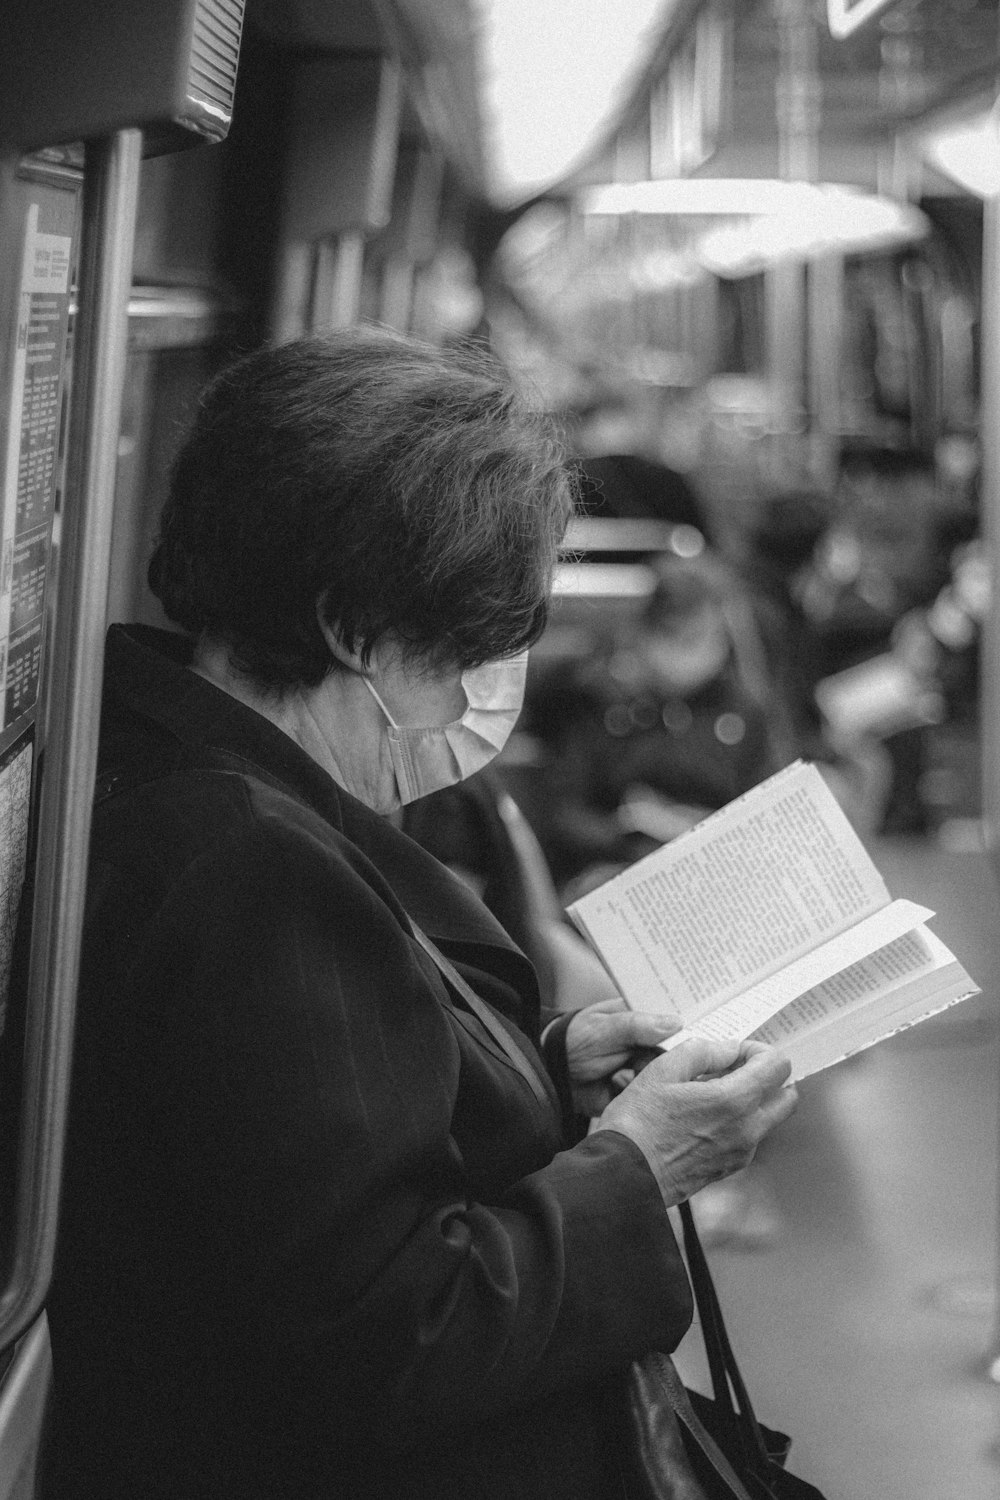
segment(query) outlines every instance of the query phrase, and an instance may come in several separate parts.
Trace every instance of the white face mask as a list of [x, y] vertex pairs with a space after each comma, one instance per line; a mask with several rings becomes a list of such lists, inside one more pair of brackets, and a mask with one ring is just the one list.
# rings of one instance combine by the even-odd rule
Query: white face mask
[[368, 677], [363, 679], [387, 719], [387, 737], [401, 803], [405, 804], [469, 777], [492, 761], [506, 743], [520, 712], [524, 697], [528, 651], [515, 656], [463, 671], [460, 681], [468, 704], [460, 719], [446, 725], [425, 727], [397, 725]]

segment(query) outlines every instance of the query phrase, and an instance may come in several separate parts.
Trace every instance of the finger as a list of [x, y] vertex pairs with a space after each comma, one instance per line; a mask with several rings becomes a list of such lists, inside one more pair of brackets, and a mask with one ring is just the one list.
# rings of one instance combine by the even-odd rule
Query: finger
[[642, 1048], [653, 1048], [681, 1029], [681, 1021], [676, 1016], [661, 1014], [648, 1014], [630, 1011], [627, 1018], [629, 1022], [628, 1036], [632, 1046]]
[[628, 1011], [627, 1002], [621, 996], [615, 996], [601, 1001], [595, 1002], [584, 1008], [589, 1013], [600, 1013], [604, 1014]]
[[764, 1044], [755, 1044], [756, 1050], [748, 1056], [733, 1076], [742, 1076], [748, 1081], [756, 1082], [766, 1091], [781, 1087], [789, 1079], [792, 1070], [790, 1059], [778, 1049]]
[[754, 1053], [735, 1067], [720, 1081], [738, 1107], [743, 1109], [770, 1096], [776, 1095], [789, 1080], [791, 1073], [791, 1064], [788, 1058], [775, 1048], [768, 1046]]
[[740, 1058], [740, 1043], [736, 1041], [720, 1041], [695, 1037], [668, 1050], [651, 1066], [665, 1081], [678, 1082], [692, 1081], [705, 1075], [716, 1076], [726, 1073]]
[[794, 1085], [786, 1085], [773, 1097], [764, 1102], [759, 1111], [761, 1139], [793, 1113], [798, 1103], [798, 1095]]
[[679, 1030], [681, 1024], [676, 1017], [625, 1011], [622, 1015], [608, 1016], [603, 1039], [606, 1045], [621, 1048], [653, 1048]]
[[629, 1059], [629, 1069], [636, 1074], [642, 1071], [652, 1063], [665, 1055], [658, 1047], [653, 1049], [634, 1049], [631, 1053]]
[[594, 1081], [598, 1079], [605, 1079], [617, 1070], [630, 1064], [632, 1059], [631, 1049], [620, 1049], [612, 1052], [602, 1051], [600, 1055], [581, 1062], [579, 1066], [579, 1075], [583, 1081]]
[[741, 1045], [741, 1052], [744, 1059], [763, 1052], [774, 1051], [773, 1047], [769, 1044], [748, 1037]]

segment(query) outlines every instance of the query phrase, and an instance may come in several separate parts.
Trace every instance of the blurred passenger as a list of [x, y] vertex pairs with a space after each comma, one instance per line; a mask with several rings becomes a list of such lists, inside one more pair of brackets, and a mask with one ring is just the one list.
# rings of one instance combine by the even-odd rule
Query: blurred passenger
[[589, 871], [588, 879], [603, 878], [611, 867], [631, 862], [737, 796], [795, 757], [796, 747], [768, 667], [751, 600], [730, 568], [712, 555], [683, 559], [667, 555], [658, 564], [656, 585], [639, 617], [595, 656], [572, 662], [541, 681], [529, 709], [527, 726], [544, 744], [548, 794], [539, 833], [559, 887]]
[[976, 815], [975, 791], [962, 798], [956, 785], [957, 767], [947, 765], [948, 753], [964, 758], [962, 749], [976, 734], [981, 626], [991, 596], [988, 564], [981, 543], [967, 542], [953, 551], [949, 580], [929, 605], [912, 609], [896, 623], [887, 651], [825, 679], [816, 687], [831, 741], [848, 751], [862, 749], [872, 759], [881, 754], [883, 791], [876, 824], [884, 833], [928, 832], [958, 792], [965, 813]]
[[814, 687], [820, 673], [817, 660], [819, 643], [800, 599], [799, 583], [829, 522], [830, 501], [817, 491], [803, 490], [774, 495], [761, 506], [759, 518], [750, 536], [744, 573], [755, 603], [768, 663], [779, 689], [779, 697], [793, 725], [799, 753], [814, 759], [823, 758], [824, 748], [820, 718], [814, 698]]
[[819, 676], [835, 672], [886, 649], [896, 623], [910, 609], [930, 602], [947, 578], [947, 552], [942, 553], [939, 509], [933, 461], [917, 451], [861, 447], [848, 450], [844, 456], [836, 511], [799, 586], [802, 607], [820, 645], [816, 668]]
[[948, 581], [925, 614], [926, 628], [934, 643], [936, 672], [949, 719], [963, 721], [974, 720], [979, 704], [980, 656], [983, 625], [991, 605], [992, 583], [988, 551], [982, 539], [976, 538], [957, 546], [951, 556]]
[[691, 480], [680, 470], [667, 464], [658, 451], [654, 432], [649, 431], [650, 417], [647, 397], [620, 395], [575, 413], [569, 424], [569, 438], [576, 452], [579, 475], [579, 504], [582, 515], [606, 518], [654, 520], [695, 527], [703, 537], [708, 537], [708, 521], [705, 509]]
[[947, 557], [933, 461], [917, 451], [859, 447], [845, 453], [838, 513], [818, 547], [811, 565], [800, 578], [799, 597], [816, 645], [814, 690], [823, 708], [832, 749], [869, 758], [872, 784], [882, 781], [868, 814], [873, 827], [889, 834], [926, 832], [928, 817], [920, 790], [926, 764], [927, 726], [936, 722], [937, 710], [928, 699], [923, 671], [914, 672], [898, 648], [901, 623], [915, 611], [927, 608], [947, 578]]
[[607, 518], [654, 520], [695, 527], [705, 536], [707, 525], [703, 509], [691, 484], [684, 475], [656, 461], [635, 454], [611, 453], [581, 460], [578, 466], [580, 509], [583, 515]]

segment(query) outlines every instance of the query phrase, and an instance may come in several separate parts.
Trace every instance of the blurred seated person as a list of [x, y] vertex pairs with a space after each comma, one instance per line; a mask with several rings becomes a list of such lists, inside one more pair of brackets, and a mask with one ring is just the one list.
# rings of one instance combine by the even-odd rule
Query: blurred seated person
[[649, 396], [615, 397], [578, 411], [570, 418], [571, 440], [577, 452], [578, 507], [580, 514], [590, 517], [651, 520], [693, 526], [707, 537], [708, 525], [705, 509], [690, 479], [679, 469], [666, 462], [657, 442], [657, 419]]
[[991, 567], [985, 542], [980, 538], [973, 538], [956, 547], [951, 555], [948, 580], [924, 616], [925, 628], [932, 639], [937, 677], [949, 718], [964, 721], [975, 720], [979, 706], [980, 649], [983, 624], [990, 608], [992, 595]]
[[690, 482], [684, 475], [656, 460], [629, 453], [613, 453], [582, 459], [577, 466], [580, 514], [605, 518], [655, 520], [693, 526], [705, 536], [707, 525], [702, 506]]
[[947, 579], [947, 554], [940, 545], [941, 516], [933, 460], [917, 450], [858, 445], [844, 452], [835, 514], [817, 545], [810, 563], [797, 580], [800, 605], [820, 646], [815, 666], [819, 677], [838, 671], [887, 648], [896, 623], [912, 608], [929, 604]]
[[795, 758], [795, 747], [768, 671], [750, 600], [727, 565], [705, 553], [694, 560], [667, 555], [658, 562], [656, 584], [638, 619], [601, 652], [551, 672], [531, 700], [525, 727], [543, 744], [548, 794], [546, 809], [536, 828], [560, 889], [586, 871], [593, 884], [689, 827]]
[[972, 541], [953, 551], [949, 579], [930, 605], [911, 609], [894, 627], [887, 650], [828, 677], [817, 685], [816, 695], [825, 717], [829, 740], [847, 753], [865, 753], [881, 773], [881, 801], [871, 825], [886, 833], [921, 833], [929, 830], [933, 816], [925, 795], [925, 776], [930, 767], [929, 739], [934, 727], [945, 722], [969, 724], [978, 709], [979, 632], [990, 600], [989, 568], [981, 544]]
[[927, 609], [947, 578], [947, 549], [941, 545], [943, 521], [933, 460], [918, 450], [863, 446], [848, 449], [843, 458], [838, 512], [797, 583], [798, 595], [814, 646], [814, 692], [823, 707], [832, 751], [865, 758], [872, 768], [864, 822], [884, 833], [921, 833], [928, 824], [919, 789], [926, 761], [926, 730], [937, 710], [927, 714], [922, 673], [913, 673], [900, 644], [904, 621]]
[[823, 757], [822, 729], [813, 691], [818, 676], [817, 653], [822, 649], [803, 608], [798, 585], [805, 570], [809, 569], [817, 544], [827, 529], [831, 501], [815, 490], [791, 490], [770, 496], [761, 508], [759, 517], [749, 536], [749, 546], [742, 572], [753, 597], [769, 668], [778, 681], [782, 699], [793, 722], [801, 753], [812, 758]]

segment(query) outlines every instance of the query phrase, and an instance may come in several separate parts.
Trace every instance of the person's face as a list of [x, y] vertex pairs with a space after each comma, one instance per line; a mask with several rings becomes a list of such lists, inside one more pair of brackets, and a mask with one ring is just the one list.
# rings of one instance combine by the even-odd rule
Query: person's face
[[707, 602], [682, 620], [672, 623], [670, 631], [650, 629], [641, 642], [640, 651], [656, 689], [662, 693], [685, 696], [695, 692], [718, 676], [729, 655], [729, 640], [723, 620], [714, 606]]
[[851, 478], [844, 494], [852, 531], [857, 540], [863, 566], [880, 572], [891, 579], [906, 582], [920, 578], [928, 563], [933, 544], [934, 484], [931, 478], [920, 473], [890, 478], [872, 473], [863, 473]]

